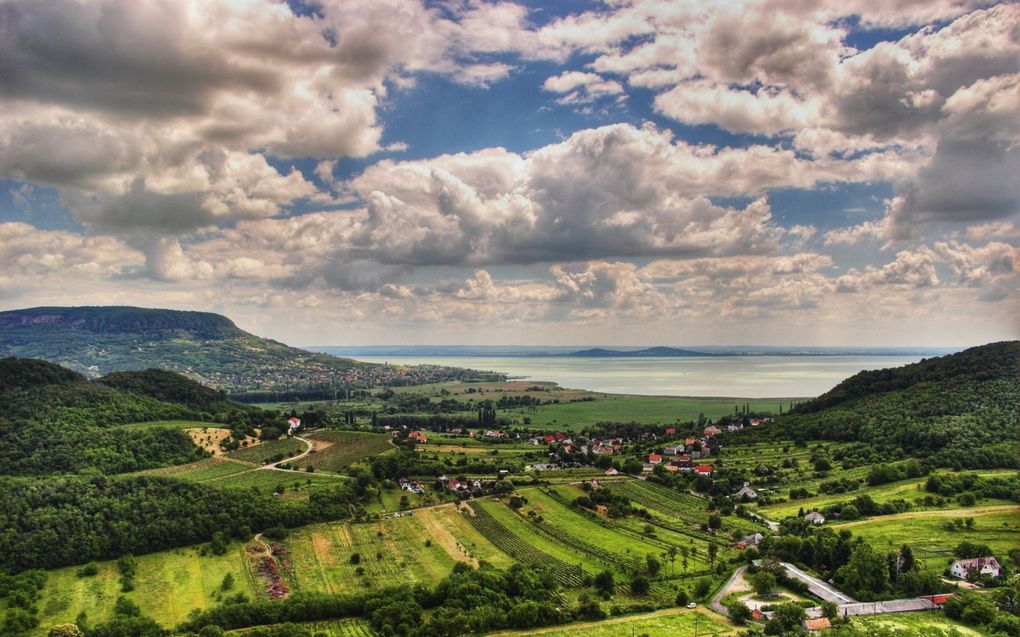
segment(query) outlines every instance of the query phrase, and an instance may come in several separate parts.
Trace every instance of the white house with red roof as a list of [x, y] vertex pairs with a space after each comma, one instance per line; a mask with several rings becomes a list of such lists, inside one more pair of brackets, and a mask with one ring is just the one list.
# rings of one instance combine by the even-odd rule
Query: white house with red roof
[[969, 573], [975, 572], [980, 576], [1000, 577], [1002, 571], [1000, 565], [994, 556], [956, 560], [950, 567], [950, 572], [952, 576], [960, 579], [966, 579]]

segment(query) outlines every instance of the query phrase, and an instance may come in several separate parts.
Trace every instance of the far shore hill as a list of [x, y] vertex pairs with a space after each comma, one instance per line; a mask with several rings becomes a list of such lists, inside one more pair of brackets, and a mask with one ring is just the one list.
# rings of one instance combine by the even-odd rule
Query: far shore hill
[[430, 357], [559, 357], [582, 358], [662, 358], [752, 356], [939, 356], [961, 351], [965, 347], [834, 347], [796, 346], [698, 346], [684, 347], [662, 346], [641, 347], [635, 346], [533, 346], [511, 345], [384, 345], [358, 346], [329, 346], [317, 345], [304, 348], [312, 351], [350, 357]]

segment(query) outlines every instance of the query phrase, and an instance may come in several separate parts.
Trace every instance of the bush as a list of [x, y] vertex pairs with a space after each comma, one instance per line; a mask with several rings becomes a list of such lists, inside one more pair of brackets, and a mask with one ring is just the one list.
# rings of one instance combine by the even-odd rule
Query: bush
[[701, 579], [696, 582], [694, 591], [696, 599], [704, 600], [708, 595], [711, 590], [711, 581], [707, 579]]
[[77, 577], [82, 578], [96, 576], [98, 573], [98, 565], [94, 562], [90, 562], [84, 565], [77, 570]]
[[675, 599], [675, 605], [677, 606], [684, 607], [689, 603], [690, 599], [688, 591], [685, 589], [680, 589]]
[[647, 594], [650, 588], [650, 582], [648, 578], [641, 575], [637, 575], [630, 581], [630, 589], [631, 593], [637, 596], [643, 596]]

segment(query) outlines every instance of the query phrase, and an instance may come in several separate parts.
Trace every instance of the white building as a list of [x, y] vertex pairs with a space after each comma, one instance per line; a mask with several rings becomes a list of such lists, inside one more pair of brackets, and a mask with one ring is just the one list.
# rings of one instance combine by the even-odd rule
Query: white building
[[1001, 574], [1001, 567], [995, 557], [977, 557], [979, 558], [963, 559], [955, 561], [950, 567], [950, 572], [952, 576], [960, 579], [966, 579], [971, 570], [977, 572], [979, 576], [999, 577]]

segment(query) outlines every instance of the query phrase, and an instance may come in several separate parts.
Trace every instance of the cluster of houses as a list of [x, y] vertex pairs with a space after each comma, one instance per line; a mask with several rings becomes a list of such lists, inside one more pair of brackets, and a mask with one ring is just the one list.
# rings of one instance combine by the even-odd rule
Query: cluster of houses
[[[711, 465], [695, 462], [696, 459], [709, 456], [713, 449], [720, 447], [721, 443], [717, 437], [723, 431], [715, 426], [709, 426], [703, 430], [703, 438], [689, 437], [685, 439], [683, 443], [664, 447], [662, 453], [650, 453], [645, 463], [644, 472], [652, 472], [657, 465], [663, 464], [665, 469], [670, 472], [693, 472], [701, 476], [713, 476], [713, 469]], [[665, 433], [669, 435], [677, 433], [675, 428], [668, 428]]]
[[402, 477], [399, 481], [399, 485], [402, 490], [416, 494], [421, 494], [425, 492], [423, 485], [417, 481], [409, 481]]
[[481, 480], [475, 479], [466, 479], [448, 478], [444, 475], [437, 477], [437, 481], [443, 484], [450, 492], [462, 492], [475, 490], [483, 488]]
[[687, 454], [683, 454], [677, 455], [674, 459], [666, 461], [662, 455], [655, 453], [650, 453], [644, 466], [644, 472], [652, 472], [656, 466], [662, 464], [667, 471], [672, 473], [681, 472], [693, 472], [698, 475], [711, 477], [714, 470], [712, 466], [707, 464], [696, 464], [691, 460], [691, 456]]

